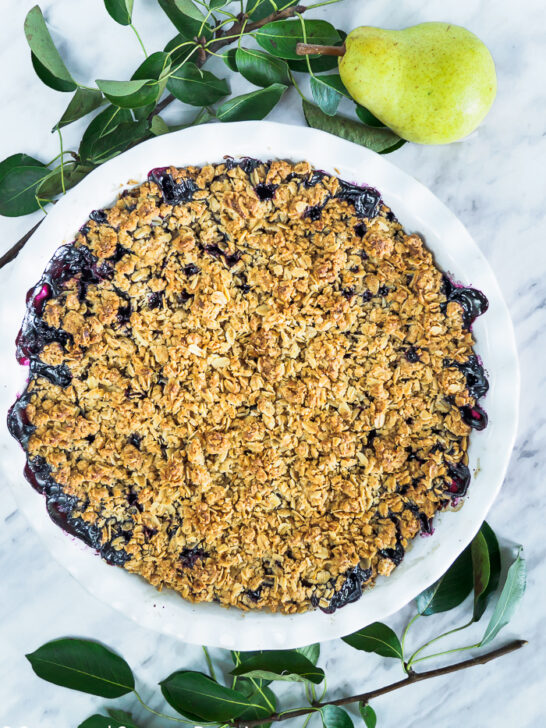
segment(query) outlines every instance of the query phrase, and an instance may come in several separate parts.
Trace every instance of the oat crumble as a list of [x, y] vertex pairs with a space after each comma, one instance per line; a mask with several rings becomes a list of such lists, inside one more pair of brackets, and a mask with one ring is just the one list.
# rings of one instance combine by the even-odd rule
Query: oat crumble
[[418, 532], [431, 533], [433, 515], [468, 488], [467, 446], [472, 426], [480, 430], [488, 421], [477, 400], [487, 392], [487, 380], [474, 351], [470, 322], [488, 306], [482, 293], [450, 283], [419, 236], [405, 232], [374, 189], [356, 187], [312, 168], [307, 162], [229, 160], [217, 165], [152, 170], [149, 181], [123, 193], [112, 208], [93, 212], [72, 245], [61, 247], [30, 297], [28, 312], [17, 344], [20, 361], [31, 366], [27, 390], [10, 411], [9, 427], [27, 451], [27, 477], [46, 494], [50, 515], [63, 527], [96, 547], [105, 559], [145, 578], [157, 588], [172, 588], [187, 600], [294, 613], [317, 606], [329, 612], [356, 598], [379, 576], [391, 573]]

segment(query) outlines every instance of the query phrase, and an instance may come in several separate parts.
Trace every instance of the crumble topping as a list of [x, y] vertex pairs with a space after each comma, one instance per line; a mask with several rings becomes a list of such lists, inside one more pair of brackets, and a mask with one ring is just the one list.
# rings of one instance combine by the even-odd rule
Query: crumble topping
[[152, 170], [149, 181], [123, 193], [111, 209], [93, 212], [73, 244], [59, 250], [34, 292], [18, 343], [20, 360], [31, 365], [29, 385], [10, 415], [10, 428], [28, 452], [27, 475], [46, 493], [52, 517], [99, 549], [104, 558], [144, 577], [157, 588], [171, 587], [188, 600], [293, 613], [317, 606], [328, 612], [354, 599], [379, 576], [391, 573], [418, 532], [431, 533], [434, 512], [465, 492], [470, 478], [466, 463], [469, 432], [486, 426], [486, 415], [476, 402], [488, 389], [482, 366], [474, 355], [470, 322], [487, 307], [484, 294], [450, 284], [417, 234], [408, 235], [372, 188], [359, 188], [297, 162], [228, 161], [219, 165]]

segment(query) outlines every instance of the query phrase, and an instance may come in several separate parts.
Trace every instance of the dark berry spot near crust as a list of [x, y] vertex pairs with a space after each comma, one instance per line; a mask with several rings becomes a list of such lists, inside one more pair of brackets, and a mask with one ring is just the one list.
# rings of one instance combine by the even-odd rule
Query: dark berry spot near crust
[[129, 437], [128, 439], [129, 443], [135, 447], [135, 448], [140, 449], [140, 447], [143, 437], [137, 433], [132, 433]]
[[383, 297], [387, 296], [389, 292], [389, 288], [387, 286], [383, 285], [379, 287], [378, 291], [378, 295], [382, 297]]
[[371, 300], [373, 297], [373, 293], [372, 295], [371, 291], [367, 290], [368, 291], [364, 291], [361, 295], [363, 302], [367, 302]]
[[460, 408], [462, 418], [464, 422], [474, 429], [481, 431], [488, 425], [488, 417], [484, 410], [477, 404], [473, 406], [465, 406]]
[[311, 220], [312, 221], [316, 221], [320, 219], [322, 215], [322, 206], [318, 205], [312, 207], [308, 207], [303, 213], [303, 217]]
[[151, 310], [157, 308], [161, 305], [163, 298], [163, 292], [154, 292], [148, 296], [148, 305]]
[[354, 230], [357, 236], [361, 238], [365, 235], [367, 231], [367, 227], [365, 223], [363, 222], [359, 222], [354, 228]]
[[[345, 580], [340, 589], [335, 592], [330, 601], [327, 607], [319, 607], [325, 614], [331, 614], [340, 608], [350, 603], [357, 601], [362, 595], [362, 585], [371, 578], [372, 574], [371, 569], [363, 569], [359, 565], [345, 572]], [[314, 607], [319, 606], [319, 599], [314, 594], [311, 598], [311, 602]]]
[[350, 287], [342, 289], [342, 294], [345, 299], [350, 300], [355, 296], [356, 291], [355, 287]]
[[271, 184], [265, 184], [261, 183], [254, 188], [258, 198], [262, 201], [273, 199], [275, 191], [279, 185]]
[[340, 181], [339, 189], [336, 195], [338, 199], [346, 200], [354, 205], [356, 215], [360, 217], [372, 218], [376, 216], [378, 211], [380, 196], [376, 189], [369, 187], [362, 187], [342, 181]]
[[189, 277], [193, 276], [199, 273], [200, 272], [200, 268], [196, 265], [194, 263], [190, 263], [184, 267], [184, 274]]
[[405, 356], [408, 362], [413, 363], [420, 361], [420, 358], [416, 348], [414, 346], [410, 346], [405, 352]]
[[447, 489], [452, 496], [461, 497], [465, 496], [471, 479], [471, 475], [468, 467], [464, 463], [460, 462], [455, 464], [451, 463], [448, 464], [448, 475], [451, 480]]
[[199, 560], [208, 557], [209, 555], [205, 550], [197, 546], [192, 548], [184, 548], [181, 553], [180, 557], [180, 561], [182, 568], [188, 569], [192, 569]]
[[164, 201], [168, 204], [174, 205], [190, 201], [193, 197], [194, 192], [198, 189], [197, 184], [191, 178], [184, 178], [177, 184], [171, 175], [162, 170], [152, 170], [148, 177], [157, 184], [161, 191]]
[[105, 211], [101, 209], [102, 210], [94, 210], [89, 214], [90, 219], [94, 221], [99, 224], [103, 224], [107, 222], [107, 216]]

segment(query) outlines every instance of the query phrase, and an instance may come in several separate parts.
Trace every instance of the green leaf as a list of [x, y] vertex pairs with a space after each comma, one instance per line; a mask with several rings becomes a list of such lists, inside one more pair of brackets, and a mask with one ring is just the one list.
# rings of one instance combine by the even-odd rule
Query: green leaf
[[233, 675], [244, 675], [248, 677], [272, 680], [319, 683], [324, 679], [324, 673], [322, 669], [317, 667], [304, 655], [293, 650], [274, 650], [262, 652], [244, 659], [243, 663], [231, 671]]
[[526, 585], [526, 565], [525, 560], [521, 557], [522, 548], [519, 547], [516, 558], [508, 570], [507, 577], [499, 598], [479, 646], [484, 646], [491, 642], [502, 628], [508, 624], [525, 591]]
[[138, 728], [134, 722], [128, 722], [125, 720], [120, 720], [114, 717], [107, 717], [100, 714], [96, 714], [86, 719], [83, 723], [79, 724], [78, 728]]
[[358, 117], [363, 123], [369, 126], [379, 127], [383, 127], [386, 125], [378, 119], [367, 109], [361, 105], [357, 104], [355, 110]]
[[488, 546], [484, 535], [479, 531], [476, 535], [471, 543], [471, 552], [473, 568], [474, 611], [476, 611], [476, 605], [488, 586], [490, 577], [490, 567]]
[[192, 720], [199, 720], [219, 722], [223, 723], [239, 716], [249, 707], [249, 701], [241, 692], [224, 687], [202, 673], [189, 671], [176, 671], [160, 683], [162, 692], [166, 700], [176, 711]]
[[347, 712], [339, 706], [331, 705], [326, 705], [320, 709], [322, 723], [324, 728], [353, 728], [353, 721]]
[[265, 87], [275, 83], [280, 83], [288, 85], [291, 83], [288, 66], [286, 62], [262, 51], [254, 49], [238, 48], [236, 51], [236, 56], [235, 61], [237, 70], [249, 81], [255, 85]]
[[171, 66], [171, 60], [167, 52], [163, 51], [159, 51], [149, 55], [136, 70], [132, 76], [132, 80], [157, 80], [159, 79], [168, 72]]
[[344, 642], [356, 649], [368, 652], [372, 652], [385, 657], [403, 659], [403, 654], [401, 645], [397, 636], [391, 628], [381, 622], [376, 622], [352, 634], [342, 638]]
[[234, 72], [238, 72], [238, 69], [236, 61], [237, 48], [235, 47], [230, 49], [225, 53], [224, 53], [222, 57], [224, 61], [228, 68]]
[[424, 616], [428, 616], [453, 609], [461, 604], [471, 592], [473, 587], [473, 573], [471, 547], [468, 545], [440, 579], [417, 596], [416, 600], [419, 613]]
[[113, 81], [100, 79], [96, 81], [97, 85], [107, 99], [113, 104], [122, 108], [136, 108], [148, 105], [157, 99], [159, 92], [159, 84], [154, 80], [137, 79], [128, 81]]
[[[301, 60], [301, 56], [296, 53], [296, 44], [304, 41], [301, 22], [297, 20], [282, 20], [269, 23], [255, 32], [255, 39], [262, 48], [275, 56], [287, 59]], [[307, 42], [322, 45], [336, 45], [341, 39], [337, 30], [329, 22], [322, 20], [305, 20]]]
[[134, 720], [131, 714], [120, 709], [111, 708], [107, 710], [108, 715], [120, 722], [126, 725], [127, 728], [139, 728], [134, 722]]
[[99, 643], [81, 639], [64, 638], [48, 642], [34, 652], [26, 655], [35, 673], [41, 678], [57, 685], [107, 698], [116, 698], [133, 691], [135, 685], [132, 671], [124, 659]]
[[165, 121], [158, 115], [153, 115], [150, 126], [150, 130], [154, 136], [159, 136], [170, 132], [169, 128]]
[[16, 167], [27, 166], [45, 167], [45, 165], [40, 161], [24, 153], [17, 153], [0, 162], [0, 180], [11, 170]]
[[315, 665], [316, 665], [320, 656], [320, 644], [316, 643], [310, 645], [296, 649], [297, 652], [303, 655]]
[[132, 16], [134, 0], [104, 0], [105, 7], [110, 16], [118, 23], [125, 26], [130, 25], [132, 21]]
[[480, 532], [485, 539], [487, 545], [489, 558], [489, 581], [483, 593], [475, 600], [474, 604], [473, 621], [479, 621], [483, 615], [491, 598], [496, 591], [499, 583], [501, 568], [501, 562], [499, 545], [495, 534], [487, 522], [483, 522]]
[[[311, 69], [313, 73], [319, 73], [332, 70], [338, 68], [339, 57], [322, 55], [320, 56], [309, 56]], [[287, 60], [288, 65], [291, 70], [308, 74], [309, 70], [306, 59], [298, 56], [299, 60], [291, 59]], [[344, 43], [347, 33], [340, 29], [336, 29], [340, 38], [338, 42], [331, 44], [338, 46]]]
[[246, 8], [245, 11], [253, 21], [257, 21], [262, 20], [273, 13], [277, 11], [279, 7], [285, 8], [298, 4], [298, 0], [291, 0], [273, 3], [272, 0], [247, 0]]
[[334, 116], [341, 100], [341, 94], [332, 84], [327, 81], [328, 76], [317, 76], [313, 75], [310, 79], [310, 84], [313, 97], [320, 109], [326, 114], [330, 116]]
[[43, 165], [37, 165], [34, 159], [31, 165], [12, 166], [2, 173], [0, 180], [0, 215], [11, 217], [23, 216], [39, 209], [39, 205], [35, 198], [37, 186], [42, 179], [49, 174], [49, 169]]
[[[277, 700], [275, 695], [271, 689], [267, 687], [262, 687], [258, 686], [256, 681], [250, 682], [253, 687], [253, 691], [249, 694], [244, 693], [250, 704], [249, 708], [243, 711], [238, 717], [238, 721], [246, 721], [264, 719], [275, 713]], [[238, 690], [242, 689], [238, 685]], [[271, 725], [266, 723], [264, 726]]]
[[213, 32], [211, 26], [204, 22], [204, 16], [190, 0], [158, 0], [160, 6], [185, 40], [191, 40], [195, 37], [201, 35], [208, 39], [212, 37]]
[[367, 728], [376, 728], [377, 721], [377, 717], [375, 712], [371, 706], [367, 704], [360, 702], [359, 705], [359, 710], [362, 717]]
[[183, 64], [192, 51], [196, 43], [188, 44], [188, 39], [184, 37], [179, 33], [167, 43], [164, 49], [170, 56], [172, 67], [177, 67]]
[[228, 4], [232, 0], [209, 0], [209, 6], [211, 10], [216, 10], [221, 8]]
[[[61, 166], [59, 165], [46, 177], [36, 186], [35, 195], [41, 199], [51, 199], [63, 192]], [[91, 166], [85, 166], [73, 161], [69, 161], [64, 164], [64, 182], [65, 190], [72, 188], [82, 180], [94, 168]]]
[[226, 80], [218, 78], [208, 71], [204, 71], [191, 62], [187, 62], [170, 77], [167, 83], [167, 89], [178, 99], [193, 106], [207, 106], [214, 103], [229, 94], [230, 90]]
[[401, 139], [389, 129], [375, 129], [371, 127], [367, 127], [353, 120], [339, 116], [330, 117], [308, 101], [303, 101], [303, 109], [306, 121], [309, 126], [325, 131], [380, 153], [384, 151], [390, 151]]
[[70, 92], [74, 90], [75, 84], [56, 77], [43, 65], [33, 53], [31, 53], [31, 61], [34, 69], [37, 75], [44, 84], [57, 91], [64, 92]]
[[84, 163], [98, 164], [128, 148], [138, 141], [146, 137], [148, 129], [146, 121], [134, 122], [130, 111], [119, 107], [109, 106], [94, 118], [83, 135], [79, 150], [79, 154]]
[[36, 71], [43, 82], [59, 91], [72, 91], [76, 89], [76, 84], [55, 46], [46, 25], [41, 9], [36, 4], [28, 13], [25, 19], [24, 26], [25, 35], [33, 55], [33, 63]]
[[77, 88], [75, 93], [58, 123], [53, 127], [52, 132], [58, 129], [68, 125], [82, 118], [102, 105], [105, 101], [101, 92], [97, 89]]
[[246, 94], [231, 98], [223, 103], [217, 110], [217, 118], [222, 122], [233, 121], [263, 119], [269, 114], [281, 98], [287, 87], [281, 84], [272, 84], [271, 86]]

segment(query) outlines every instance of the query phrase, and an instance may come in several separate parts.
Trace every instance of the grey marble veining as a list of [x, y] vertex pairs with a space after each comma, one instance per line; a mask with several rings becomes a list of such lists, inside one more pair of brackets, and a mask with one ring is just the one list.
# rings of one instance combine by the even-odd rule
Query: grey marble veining
[[[428, 0], [422, 3], [349, 0], [316, 12], [347, 30], [362, 23], [397, 28], [429, 20], [448, 20], [471, 28], [490, 46], [497, 65], [500, 87], [493, 109], [482, 126], [465, 142], [439, 147], [405, 146], [390, 159], [431, 188], [463, 221], [491, 263], [503, 290], [515, 324], [522, 374], [521, 414], [519, 434], [506, 481], [488, 519], [507, 544], [524, 543], [529, 568], [528, 591], [520, 610], [495, 643], [499, 645], [515, 636], [530, 640], [521, 651], [489, 665], [416, 685], [374, 701], [381, 728], [434, 726], [447, 728], [460, 724], [472, 728], [538, 728], [546, 724], [546, 682], [544, 677], [546, 585], [546, 540], [544, 536], [543, 474], [546, 466], [545, 366], [546, 334], [546, 269], [545, 140], [546, 96], [543, 76], [546, 65], [546, 12], [542, 1]], [[13, 497], [0, 478], [0, 726], [39, 728], [75, 726], [107, 701], [71, 692], [36, 679], [23, 656], [47, 640], [64, 635], [88, 636], [106, 642], [123, 654], [135, 669], [143, 697], [161, 705], [155, 683], [180, 666], [204, 669], [202, 650], [143, 629], [93, 598], [53, 560], [16, 507]], [[0, 45], [3, 108], [1, 118], [0, 159], [21, 150], [47, 160], [57, 155], [57, 139], [48, 131], [61, 115], [69, 97], [43, 87], [33, 73], [22, 31], [23, 18], [35, 0], [3, 0]], [[100, 0], [42, 0], [41, 5], [73, 73], [84, 82], [101, 77], [122, 78], [140, 62], [140, 50], [131, 31], [110, 21]], [[322, 644], [322, 663], [329, 677], [329, 694], [339, 696], [378, 686], [402, 677], [398, 666], [378, 657], [356, 652], [340, 641]], [[160, 49], [175, 34], [152, 0], [136, 0], [135, 20], [149, 49]], [[418, 621], [412, 636], [421, 639], [457, 625], [461, 617], [449, 614]], [[34, 223], [31, 217], [23, 219], [0, 219], [2, 253]], [[303, 124], [297, 95], [293, 90], [271, 119]], [[76, 144], [86, 123], [82, 122], [66, 128], [65, 146]], [[399, 630], [412, 612], [408, 606], [388, 621]], [[479, 624], [454, 645], [472, 643], [482, 628]], [[154, 728], [162, 723], [134, 709], [142, 724]], [[164, 116], [173, 122], [183, 117], [174, 107]], [[226, 653], [213, 649], [213, 657], [227, 666]], [[115, 704], [134, 707], [132, 698], [122, 698]], [[233, 84], [235, 93], [246, 89], [243, 80]], [[293, 688], [286, 701], [296, 701], [298, 688]], [[0, 286], [9, 272], [9, 266], [0, 272]], [[354, 711], [355, 725], [362, 721]]]

